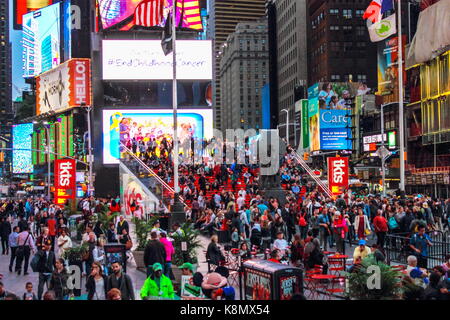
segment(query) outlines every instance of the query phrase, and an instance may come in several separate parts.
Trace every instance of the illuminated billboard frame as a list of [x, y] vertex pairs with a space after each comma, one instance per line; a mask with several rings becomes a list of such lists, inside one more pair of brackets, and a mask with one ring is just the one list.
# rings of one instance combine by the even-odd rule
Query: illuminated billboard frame
[[[122, 129], [121, 125], [124, 118], [127, 118], [132, 123], [136, 122], [137, 126], [136, 131], [142, 126], [141, 132], [148, 140], [148, 137], [168, 135], [173, 129], [173, 111], [170, 109], [139, 109], [104, 109], [102, 117], [103, 125], [103, 164], [119, 164], [119, 141], [134, 137], [129, 137], [120, 133]], [[191, 134], [196, 138], [205, 139], [211, 139], [213, 136], [213, 109], [178, 109], [178, 124], [180, 141], [183, 137], [183, 132], [187, 134]], [[150, 123], [148, 126], [143, 125]]]
[[13, 5], [14, 19], [14, 24], [13, 28], [16, 30], [21, 30], [23, 22], [23, 15], [37, 10], [48, 6], [60, 1], [61, 0], [12, 0]]
[[[163, 52], [160, 40], [102, 40], [103, 80], [169, 80], [173, 79], [172, 60], [172, 53], [166, 56]], [[177, 80], [211, 80], [213, 68], [212, 43], [210, 40], [179, 40], [177, 43]]]

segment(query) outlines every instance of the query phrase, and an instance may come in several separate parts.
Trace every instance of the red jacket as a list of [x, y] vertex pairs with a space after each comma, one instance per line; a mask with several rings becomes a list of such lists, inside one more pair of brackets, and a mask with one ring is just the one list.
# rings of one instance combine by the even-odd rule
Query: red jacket
[[388, 231], [388, 227], [386, 218], [382, 216], [379, 215], [374, 218], [373, 223], [375, 230], [375, 232], [386, 232]]

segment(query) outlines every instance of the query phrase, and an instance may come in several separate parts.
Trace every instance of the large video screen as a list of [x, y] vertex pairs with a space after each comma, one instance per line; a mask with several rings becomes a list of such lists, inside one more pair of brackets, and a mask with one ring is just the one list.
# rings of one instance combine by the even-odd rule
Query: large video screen
[[24, 77], [34, 77], [59, 65], [61, 61], [60, 46], [60, 25], [61, 21], [60, 16], [60, 3], [55, 4], [27, 14], [23, 16], [23, 64]]
[[[160, 40], [103, 40], [103, 80], [167, 80], [173, 78], [172, 61], [172, 54], [165, 56], [162, 50]], [[212, 79], [212, 43], [208, 40], [179, 40], [177, 43], [177, 79], [184, 80], [203, 80]]]
[[14, 150], [13, 155], [13, 173], [33, 173], [32, 154], [31, 149], [32, 145], [33, 123], [28, 123], [24, 124], [13, 125], [12, 134], [13, 132], [13, 149], [30, 149], [28, 150]]
[[45, 7], [53, 4], [61, 0], [13, 0], [14, 24], [14, 29], [19, 30], [22, 28], [23, 19], [23, 15], [28, 13]]
[[[133, 20], [136, 7], [144, 0], [97, 0], [101, 25], [103, 29], [107, 29], [121, 23], [123, 24], [121, 30], [128, 30], [134, 26]], [[200, 11], [199, 0], [177, 0], [177, 16], [178, 26], [181, 23], [181, 27], [198, 30], [202, 30], [202, 25]], [[164, 8], [164, 17], [163, 21], [159, 26], [161, 27], [165, 25], [165, 19], [168, 13], [171, 9], [173, 5], [173, 0], [166, 0]], [[179, 17], [183, 17], [181, 22]]]
[[[109, 109], [103, 111], [103, 164], [117, 164], [120, 157], [120, 152], [119, 147], [121, 142], [127, 146], [132, 146], [133, 142], [142, 141], [146, 143], [154, 138], [157, 143], [163, 139], [172, 140], [173, 130], [173, 113], [171, 109]], [[213, 120], [213, 113], [212, 109], [182, 109], [177, 111], [178, 119], [178, 129], [179, 139], [182, 144], [187, 138], [201, 139], [205, 138], [208, 139], [212, 138], [213, 132], [212, 126]]]

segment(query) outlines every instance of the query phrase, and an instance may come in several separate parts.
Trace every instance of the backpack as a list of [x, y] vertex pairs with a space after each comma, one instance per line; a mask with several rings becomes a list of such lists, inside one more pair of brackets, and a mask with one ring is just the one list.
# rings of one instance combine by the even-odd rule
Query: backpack
[[37, 272], [39, 271], [38, 268], [40, 260], [40, 256], [37, 254], [36, 253], [30, 263], [30, 266], [33, 272]]
[[395, 218], [396, 217], [390, 217], [388, 223], [388, 225], [389, 229], [393, 230], [399, 228], [399, 225]]
[[304, 216], [305, 215], [300, 215], [299, 222], [299, 226], [303, 227], [307, 226], [307, 222]]

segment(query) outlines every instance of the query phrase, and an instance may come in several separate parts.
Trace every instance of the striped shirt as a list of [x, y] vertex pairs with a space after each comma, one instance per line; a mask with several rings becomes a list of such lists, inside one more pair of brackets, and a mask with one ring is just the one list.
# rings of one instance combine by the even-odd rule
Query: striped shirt
[[32, 235], [26, 231], [22, 231], [24, 232], [19, 233], [17, 241], [17, 245], [20, 246], [24, 245], [27, 246], [31, 247], [34, 250], [36, 248], [34, 239]]

